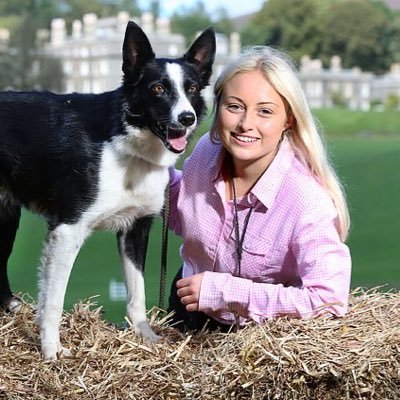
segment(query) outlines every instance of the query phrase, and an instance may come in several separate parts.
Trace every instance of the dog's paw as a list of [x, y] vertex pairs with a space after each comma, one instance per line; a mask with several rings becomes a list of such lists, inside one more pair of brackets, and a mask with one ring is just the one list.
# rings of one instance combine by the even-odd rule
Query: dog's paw
[[143, 337], [146, 340], [150, 342], [156, 343], [157, 342], [162, 338], [156, 334], [152, 329], [149, 324], [148, 321], [143, 321], [138, 323], [135, 329], [136, 333]]
[[49, 361], [53, 361], [58, 359], [59, 358], [67, 357], [71, 357], [72, 355], [71, 351], [60, 344], [56, 345], [52, 345], [46, 344], [48, 345], [42, 345], [42, 355], [44, 360]]
[[17, 314], [20, 311], [23, 305], [24, 304], [22, 300], [15, 296], [12, 296], [5, 301], [1, 303], [1, 308], [5, 310], [5, 312]]

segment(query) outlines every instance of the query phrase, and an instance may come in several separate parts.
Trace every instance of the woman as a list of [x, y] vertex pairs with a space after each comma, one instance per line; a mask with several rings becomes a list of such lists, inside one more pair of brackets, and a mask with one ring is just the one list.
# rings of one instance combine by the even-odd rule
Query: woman
[[183, 265], [172, 286], [169, 309], [177, 312], [173, 321], [183, 321], [180, 326], [190, 329], [200, 329], [208, 319], [210, 328], [220, 327], [225, 330], [234, 323], [242, 325], [249, 321], [263, 322], [266, 318], [287, 315], [303, 318], [323, 314], [343, 315], [347, 310], [351, 270], [351, 260], [348, 248], [344, 243], [349, 230], [349, 216], [343, 189], [327, 158], [327, 154], [292, 64], [285, 54], [268, 47], [252, 47], [225, 68], [215, 85], [215, 116], [210, 132], [201, 138], [191, 156], [186, 161], [182, 172], [170, 170], [170, 228], [183, 238], [181, 253]]

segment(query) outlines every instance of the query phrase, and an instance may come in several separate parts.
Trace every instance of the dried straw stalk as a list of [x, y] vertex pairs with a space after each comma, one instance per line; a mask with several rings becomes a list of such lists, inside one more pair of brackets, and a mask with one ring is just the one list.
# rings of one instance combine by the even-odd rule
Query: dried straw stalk
[[194, 335], [182, 335], [167, 325], [159, 310], [153, 309], [150, 313], [152, 324], [164, 339], [158, 344], [148, 344], [139, 339], [128, 329], [119, 329], [101, 319], [101, 309], [90, 302], [77, 304], [70, 313], [64, 313], [61, 330], [63, 344], [72, 350], [74, 356], [47, 363], [41, 359], [37, 328], [34, 322], [34, 307], [27, 303], [16, 317], [0, 313], [0, 399], [243, 399], [400, 399], [400, 293], [382, 293], [375, 289], [368, 292], [357, 291], [352, 294], [350, 312], [344, 318], [301, 320], [283, 317], [258, 326], [249, 326], [236, 333], [202, 333]]

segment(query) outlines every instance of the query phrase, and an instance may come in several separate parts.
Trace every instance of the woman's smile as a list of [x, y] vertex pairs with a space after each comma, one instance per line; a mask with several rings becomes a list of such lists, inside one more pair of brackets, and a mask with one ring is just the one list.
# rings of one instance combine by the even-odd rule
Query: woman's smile
[[246, 144], [253, 143], [261, 139], [258, 138], [249, 136], [248, 136], [241, 133], [231, 132], [231, 136], [239, 142]]

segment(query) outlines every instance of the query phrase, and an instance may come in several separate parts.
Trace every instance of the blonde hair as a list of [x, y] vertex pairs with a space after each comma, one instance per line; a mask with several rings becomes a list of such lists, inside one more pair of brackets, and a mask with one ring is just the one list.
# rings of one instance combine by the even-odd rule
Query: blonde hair
[[308, 166], [313, 174], [328, 192], [334, 203], [338, 213], [338, 232], [342, 241], [346, 239], [350, 225], [350, 218], [344, 190], [329, 159], [324, 141], [312, 114], [299, 80], [296, 75], [296, 69], [287, 54], [267, 46], [254, 46], [244, 50], [242, 54], [226, 66], [215, 83], [214, 90], [215, 99], [214, 106], [214, 117], [210, 131], [211, 138], [215, 141], [219, 140], [217, 129], [219, 107], [224, 86], [235, 75], [242, 72], [247, 72], [258, 69], [263, 72], [268, 81], [286, 102], [287, 112], [293, 115], [293, 123], [290, 129], [285, 133], [298, 157]]

